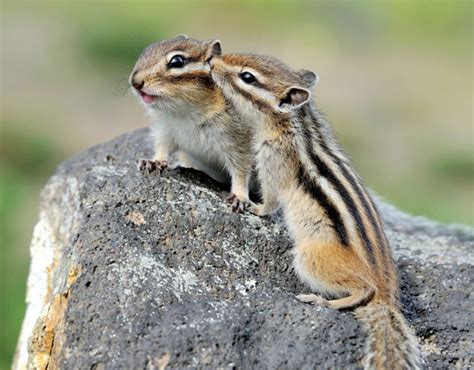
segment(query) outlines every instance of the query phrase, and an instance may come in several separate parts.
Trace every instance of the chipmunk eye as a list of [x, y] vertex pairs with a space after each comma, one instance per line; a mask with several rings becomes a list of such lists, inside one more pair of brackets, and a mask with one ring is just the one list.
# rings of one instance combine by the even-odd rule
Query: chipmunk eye
[[255, 76], [252, 73], [248, 72], [244, 72], [240, 74], [240, 78], [243, 79], [241, 80], [248, 84], [252, 84], [257, 81], [256, 80]]
[[180, 55], [176, 55], [172, 57], [168, 64], [168, 67], [171, 68], [180, 68], [184, 67], [186, 61], [184, 57]]

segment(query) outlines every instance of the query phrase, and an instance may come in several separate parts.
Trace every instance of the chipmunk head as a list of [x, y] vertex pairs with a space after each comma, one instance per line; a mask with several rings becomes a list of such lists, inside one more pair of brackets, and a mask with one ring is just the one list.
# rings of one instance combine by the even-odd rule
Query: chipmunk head
[[227, 98], [231, 100], [240, 114], [251, 120], [261, 120], [266, 116], [278, 116], [291, 113], [309, 101], [311, 96], [309, 89], [317, 82], [317, 76], [312, 72], [304, 70], [295, 72], [281, 62], [271, 57], [251, 54], [231, 54], [215, 57], [210, 61], [212, 77]]
[[217, 89], [210, 75], [209, 61], [213, 56], [220, 55], [221, 47], [218, 40], [206, 42], [191, 39], [184, 35], [180, 35], [175, 38], [154, 43], [148, 46], [139, 58], [130, 76], [129, 81], [133, 91], [149, 108], [154, 109], [185, 113], [189, 110], [196, 110], [203, 106], [203, 102], [211, 100]]

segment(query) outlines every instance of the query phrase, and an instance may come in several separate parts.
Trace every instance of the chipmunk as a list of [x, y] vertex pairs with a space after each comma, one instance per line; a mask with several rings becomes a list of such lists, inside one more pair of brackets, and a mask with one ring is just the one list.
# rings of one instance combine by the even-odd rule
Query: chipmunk
[[399, 293], [397, 272], [376, 206], [344, 153], [336, 142], [329, 125], [311, 101], [311, 92], [306, 88], [317, 81], [316, 75], [308, 71], [296, 73], [281, 62], [271, 57], [253, 55], [235, 54], [213, 57], [211, 61], [212, 78], [245, 121], [253, 124], [256, 165], [262, 189], [263, 204], [252, 206], [251, 211], [259, 215], [269, 214], [281, 205], [290, 234], [294, 240], [294, 268], [298, 276], [316, 292], [335, 298], [328, 300], [316, 294], [297, 295], [298, 300], [338, 309], [354, 309], [355, 316], [362, 321], [368, 331], [368, 340], [365, 367], [371, 369], [419, 369], [423, 363], [417, 339], [399, 311]]
[[233, 211], [242, 212], [249, 201], [249, 181], [253, 165], [253, 158], [251, 148], [251, 129], [245, 122], [241, 122], [239, 116], [225, 99], [220, 90], [213, 82], [210, 73], [209, 60], [213, 54], [222, 54], [219, 40], [204, 42], [189, 38], [185, 34], [174, 38], [149, 45], [138, 59], [129, 79], [133, 92], [140, 97], [153, 121], [152, 132], [155, 150], [153, 158], [139, 160], [138, 167], [140, 171], [161, 171], [168, 167], [174, 168], [178, 167], [193, 168], [204, 172], [216, 180], [222, 182], [227, 182], [229, 175], [231, 179], [231, 194], [227, 199], [231, 202]]

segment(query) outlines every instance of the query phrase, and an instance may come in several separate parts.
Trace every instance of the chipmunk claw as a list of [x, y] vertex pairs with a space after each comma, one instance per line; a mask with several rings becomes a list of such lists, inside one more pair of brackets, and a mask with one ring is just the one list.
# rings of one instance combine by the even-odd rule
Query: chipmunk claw
[[143, 158], [138, 161], [137, 168], [140, 172], [152, 173], [153, 171], [157, 171], [161, 173], [162, 171], [168, 167], [168, 162], [165, 160], [160, 161], [158, 160], [145, 159]]
[[234, 193], [231, 193], [226, 199], [227, 202], [231, 204], [231, 208], [233, 212], [239, 213], [243, 213], [249, 206], [250, 205], [249, 201], [239, 199]]

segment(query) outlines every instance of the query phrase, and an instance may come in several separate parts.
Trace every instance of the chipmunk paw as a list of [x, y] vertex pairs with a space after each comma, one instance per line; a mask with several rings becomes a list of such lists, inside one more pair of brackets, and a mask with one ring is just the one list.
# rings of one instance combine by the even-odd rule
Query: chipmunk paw
[[160, 173], [165, 169], [168, 167], [168, 162], [165, 160], [158, 161], [160, 160], [145, 159], [143, 158], [138, 161], [137, 168], [140, 172], [152, 173], [153, 171], [157, 171]]
[[230, 194], [226, 199], [227, 202], [231, 204], [231, 208], [233, 212], [240, 213], [242, 213], [249, 207], [250, 203], [248, 200], [244, 200], [237, 197], [237, 195], [233, 193], [230, 193]]
[[320, 306], [327, 307], [328, 305], [327, 300], [320, 296], [315, 294], [301, 294], [296, 296], [297, 297], [295, 298], [304, 303], [309, 303]]
[[262, 217], [268, 215], [263, 204], [258, 204], [251, 202], [249, 208], [248, 206], [248, 211], [253, 214]]

